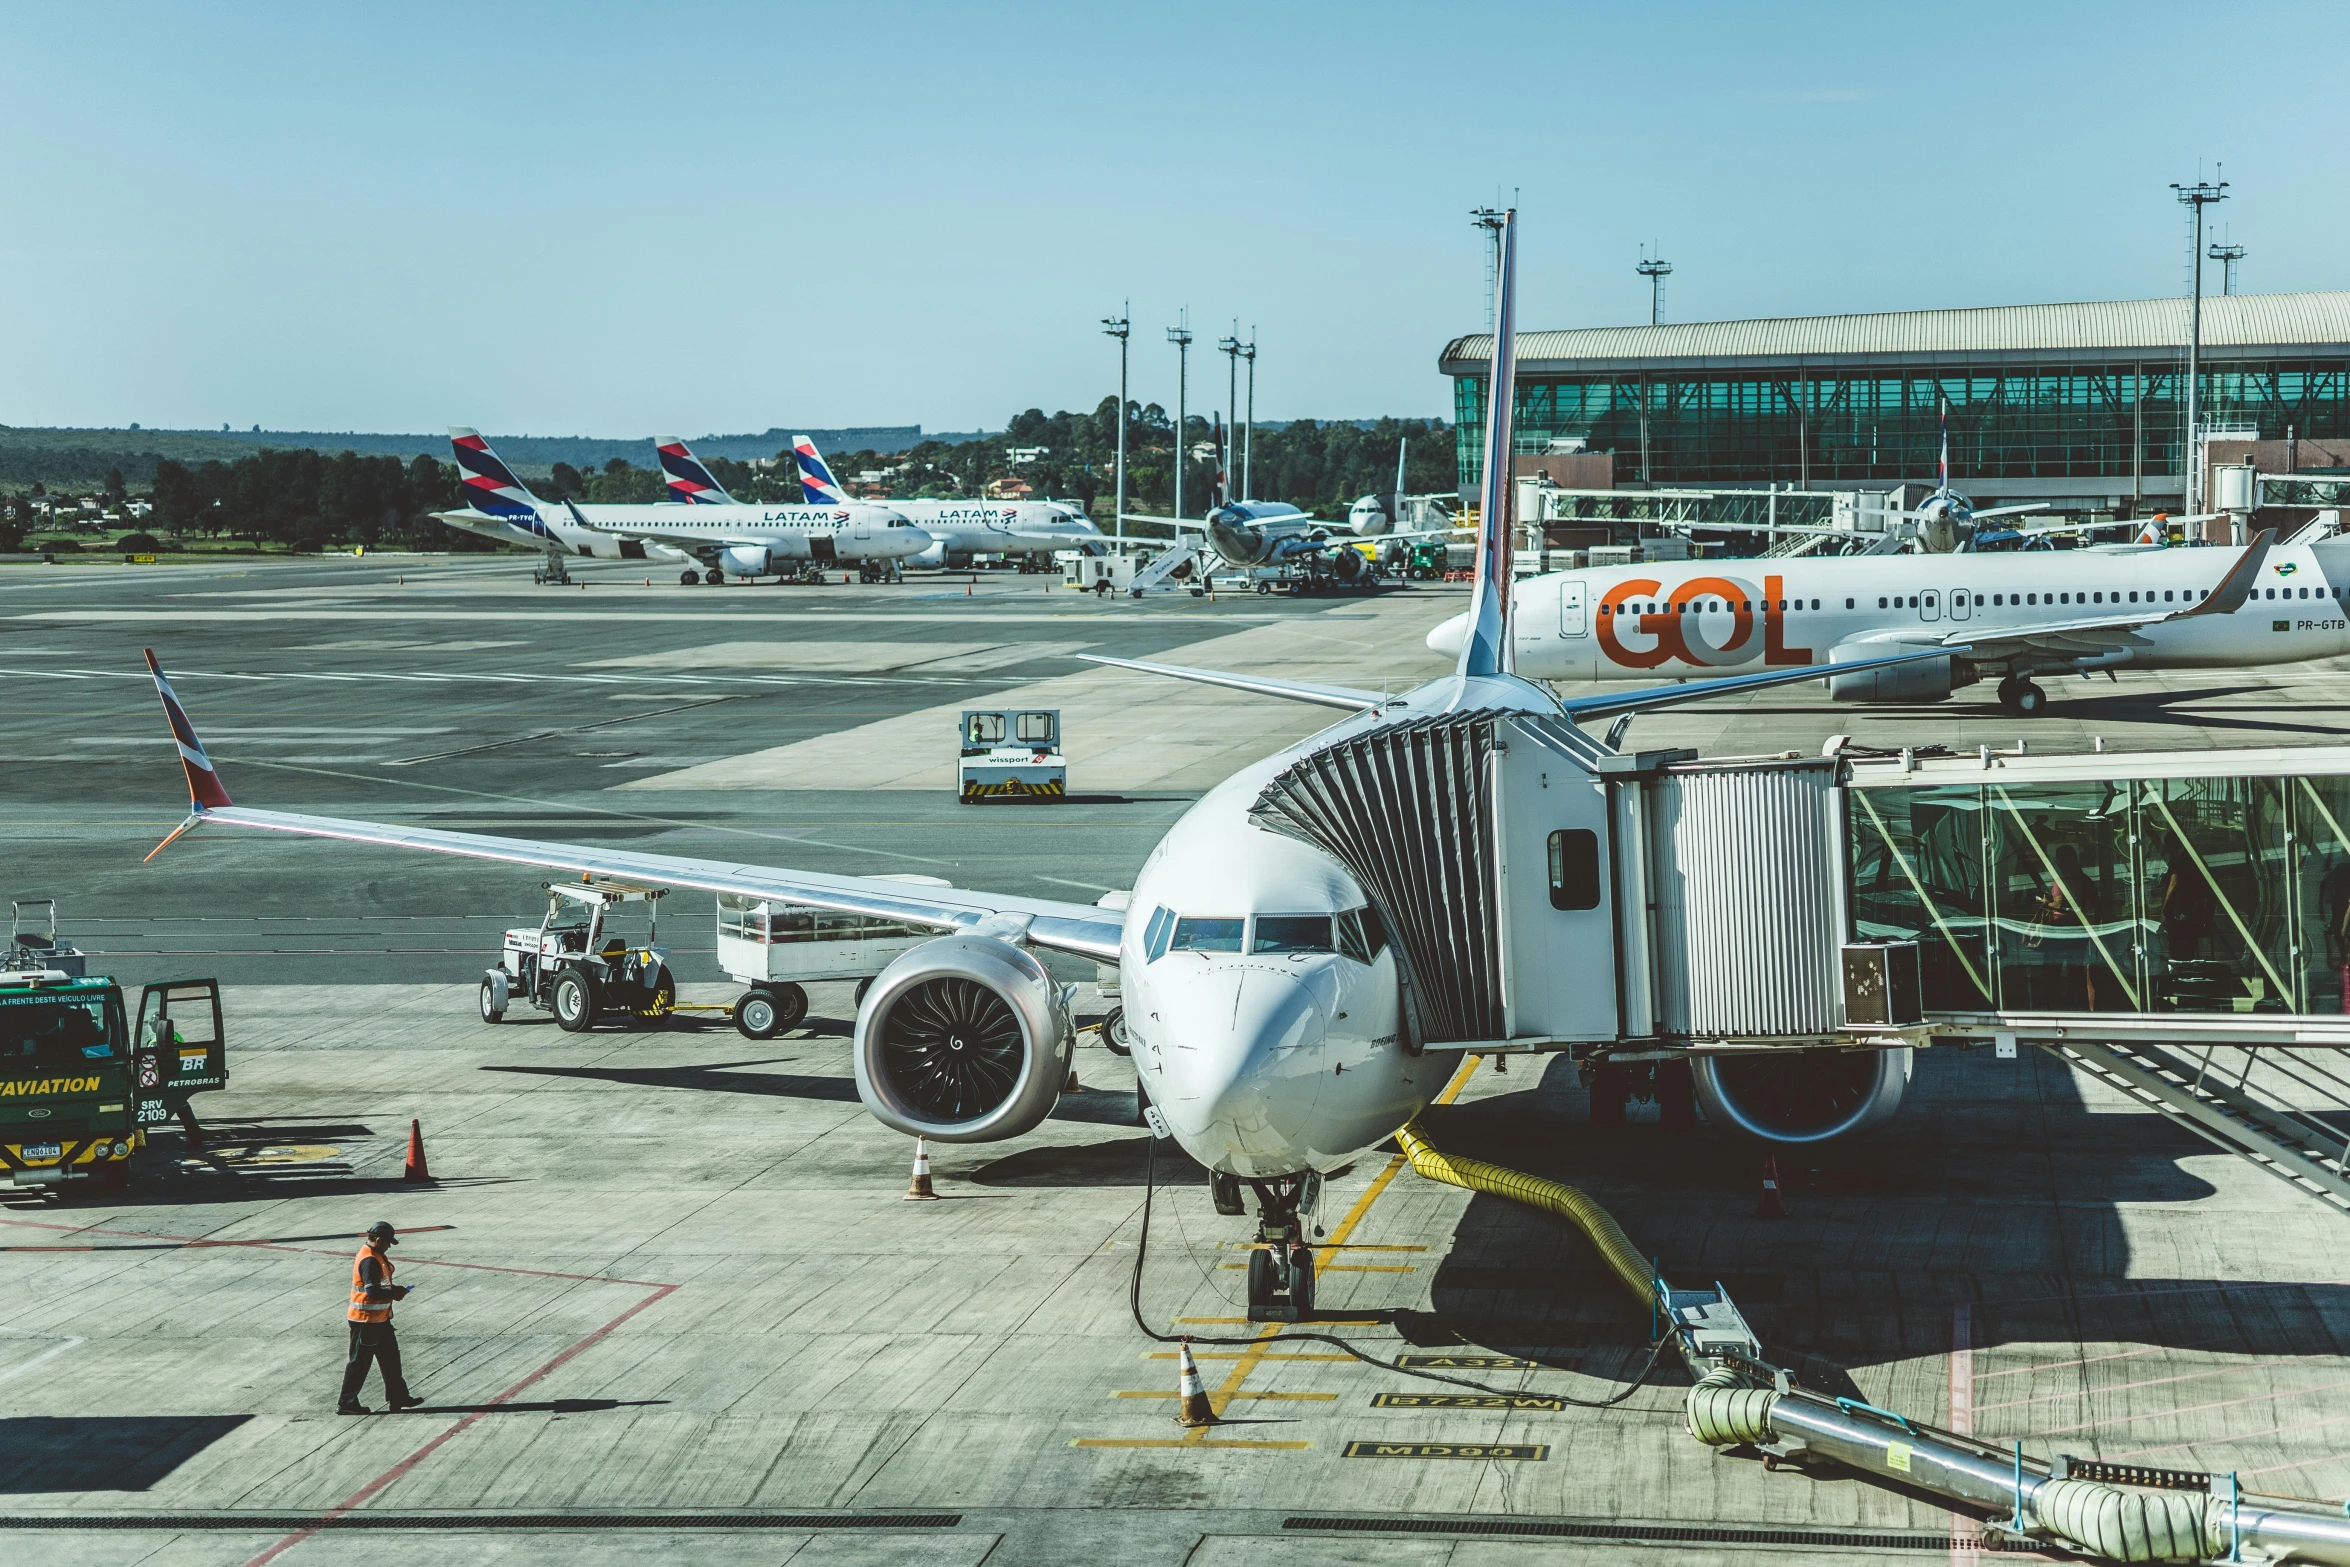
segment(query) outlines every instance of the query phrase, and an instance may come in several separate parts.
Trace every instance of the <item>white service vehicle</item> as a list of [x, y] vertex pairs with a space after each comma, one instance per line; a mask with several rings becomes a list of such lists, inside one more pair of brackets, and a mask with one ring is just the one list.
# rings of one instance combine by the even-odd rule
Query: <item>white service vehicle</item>
[[1137, 569], [1137, 557], [1126, 554], [1099, 556], [1080, 554], [1064, 554], [1064, 585], [1082, 591], [1093, 591], [1100, 597], [1131, 591]]
[[[552, 1013], [560, 1029], [582, 1033], [606, 1016], [628, 1021], [658, 1019], [674, 1011], [676, 988], [665, 950], [657, 945], [657, 901], [667, 894], [664, 888], [592, 881], [584, 883], [546, 883], [547, 909], [540, 926], [506, 930], [498, 964], [486, 972], [479, 987], [479, 1010], [484, 1023], [499, 1023], [517, 998]], [[634, 946], [609, 926], [613, 910], [628, 903], [643, 904], [649, 917], [644, 942]]]
[[959, 800], [965, 804], [991, 797], [1059, 797], [1065, 794], [1067, 769], [1060, 742], [1059, 710], [964, 710], [960, 727]]
[[[860, 1003], [873, 978], [896, 958], [933, 935], [929, 929], [873, 916], [722, 892], [717, 897], [716, 955], [722, 970], [747, 989], [732, 1008], [735, 1025], [746, 1038], [766, 1039], [797, 1026], [808, 1013], [807, 982], [859, 980], [856, 995]], [[881, 878], [943, 888], [950, 884], [935, 877], [913, 875]]]

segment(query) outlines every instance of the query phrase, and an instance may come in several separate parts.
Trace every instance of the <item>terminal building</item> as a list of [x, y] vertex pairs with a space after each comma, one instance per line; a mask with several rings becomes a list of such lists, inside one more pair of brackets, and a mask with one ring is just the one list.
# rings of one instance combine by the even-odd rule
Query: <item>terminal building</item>
[[[1519, 335], [1516, 436], [1522, 477], [1533, 459], [1583, 457], [1553, 479], [1572, 488], [1764, 488], [1888, 490], [1935, 481], [1943, 399], [1948, 399], [1953, 484], [1979, 501], [2047, 500], [2065, 510], [2129, 516], [2179, 508], [2185, 487], [2188, 300], [2168, 298], [1529, 332]], [[2350, 472], [2350, 291], [2205, 297], [2202, 321], [2201, 395], [2208, 463], [2251, 461], [2265, 474]], [[1458, 424], [1483, 427], [1492, 348], [1490, 333], [1447, 343], [1439, 367], [1454, 380]], [[1478, 443], [1459, 442], [1459, 484], [1470, 494], [1481, 480]]]

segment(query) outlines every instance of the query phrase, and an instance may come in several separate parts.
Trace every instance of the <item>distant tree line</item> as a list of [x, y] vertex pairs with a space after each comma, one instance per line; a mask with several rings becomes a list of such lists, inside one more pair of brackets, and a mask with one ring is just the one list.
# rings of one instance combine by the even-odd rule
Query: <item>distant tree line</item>
[[332, 456], [305, 449], [271, 449], [229, 462], [207, 461], [192, 468], [169, 458], [156, 463], [152, 480], [155, 527], [180, 535], [236, 538], [300, 550], [349, 545], [442, 549], [487, 549], [490, 542], [433, 520], [429, 513], [461, 506], [455, 467], [420, 454], [405, 462], [393, 456], [364, 456], [348, 451]]

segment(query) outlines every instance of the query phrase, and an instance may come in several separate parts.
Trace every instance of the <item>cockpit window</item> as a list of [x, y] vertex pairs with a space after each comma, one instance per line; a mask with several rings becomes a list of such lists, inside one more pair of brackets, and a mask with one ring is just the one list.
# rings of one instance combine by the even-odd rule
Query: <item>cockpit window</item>
[[1162, 906], [1154, 910], [1146, 926], [1143, 939], [1143, 948], [1146, 962], [1155, 961], [1166, 953], [1176, 917], [1173, 911]]
[[1376, 911], [1368, 906], [1353, 910], [1343, 911], [1335, 917], [1338, 936], [1338, 950], [1343, 955], [1366, 964], [1373, 962], [1386, 943]]
[[1287, 915], [1261, 914], [1256, 917], [1252, 951], [1256, 953], [1304, 953], [1333, 951], [1333, 918], [1328, 915]]
[[1184, 951], [1240, 953], [1243, 949], [1245, 918], [1201, 917], [1178, 917], [1171, 942], [1171, 950]]

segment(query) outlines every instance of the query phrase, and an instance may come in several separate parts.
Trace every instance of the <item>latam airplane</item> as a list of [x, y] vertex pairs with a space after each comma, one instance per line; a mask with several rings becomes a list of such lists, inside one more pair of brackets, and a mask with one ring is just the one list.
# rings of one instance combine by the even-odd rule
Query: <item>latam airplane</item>
[[[2034, 676], [2187, 667], [2243, 668], [2350, 654], [2350, 538], [2279, 545], [2264, 531], [2246, 549], [2117, 547], [2024, 553], [2001, 552], [1678, 562], [1569, 571], [1521, 580], [1514, 590], [1517, 667], [1540, 679], [1583, 682], [1717, 675], [1738, 669], [1816, 666], [1831, 669], [1830, 699], [1865, 703], [1938, 701], [1979, 680], [1995, 677], [2001, 704], [2022, 717], [2044, 712], [2047, 698]], [[1947, 652], [1875, 674], [1841, 668], [1850, 662], [1904, 649]], [[1425, 639], [1432, 651], [1458, 652], [1473, 623], [1466, 613], [1438, 625]]]
[[[894, 499], [888, 503], [932, 537], [933, 545], [908, 563], [915, 566], [966, 567], [974, 555], [1049, 557], [1059, 551], [1076, 550], [1089, 555], [1105, 555], [1111, 546], [1095, 525], [1071, 506], [1049, 501], [989, 501], [938, 499]], [[795, 437], [794, 454], [805, 500], [814, 505], [847, 505], [848, 497], [809, 436]]]
[[867, 565], [904, 559], [926, 549], [932, 540], [895, 509], [854, 502], [835, 506], [718, 504], [714, 505], [549, 505], [531, 493], [474, 429], [451, 428], [451, 440], [467, 508], [433, 515], [455, 526], [502, 539], [543, 533], [549, 547], [601, 558], [640, 559], [652, 555], [689, 562], [680, 581], [723, 584], [729, 574], [747, 578], [781, 574], [789, 566], [849, 562]]
[[[1214, 1173], [1220, 1209], [1241, 1212], [1241, 1187], [1254, 1190], [1268, 1267], [1249, 1269], [1251, 1306], [1311, 1306], [1312, 1265], [1300, 1218], [1322, 1175], [1358, 1158], [1418, 1115], [1456, 1070], [1460, 1048], [1421, 1041], [1406, 1018], [1398, 945], [1430, 911], [1410, 904], [1381, 909], [1340, 856], [1269, 826], [1254, 809], [1278, 774], [1332, 747], [1389, 731], [1417, 731], [1441, 715], [1501, 710], [1572, 722], [1819, 677], [1820, 669], [1782, 669], [1566, 702], [1512, 669], [1508, 540], [1489, 525], [1480, 536], [1474, 606], [1455, 672], [1398, 697], [1375, 691], [1105, 659], [1158, 674], [1346, 710], [1342, 723], [1239, 771], [1191, 806], [1147, 858], [1124, 909], [590, 845], [515, 839], [236, 806], [152, 652], [147, 659], [189, 783], [190, 815], [165, 843], [198, 826], [229, 826], [453, 855], [868, 915], [940, 932], [893, 961], [860, 1000], [852, 1048], [857, 1094], [884, 1125], [944, 1141], [983, 1142], [1019, 1137], [1041, 1123], [1058, 1102], [1074, 1045], [1067, 993], [1035, 953], [1058, 952], [1118, 967], [1134, 1065], [1155, 1125]], [[1502, 345], [1512, 343], [1515, 213], [1502, 224], [1496, 307]], [[1512, 356], [1502, 351], [1486, 440], [1488, 453], [1510, 451]], [[1488, 485], [1482, 517], [1505, 515], [1501, 476]], [[1895, 667], [1927, 655], [1898, 652], [1854, 668]]]

